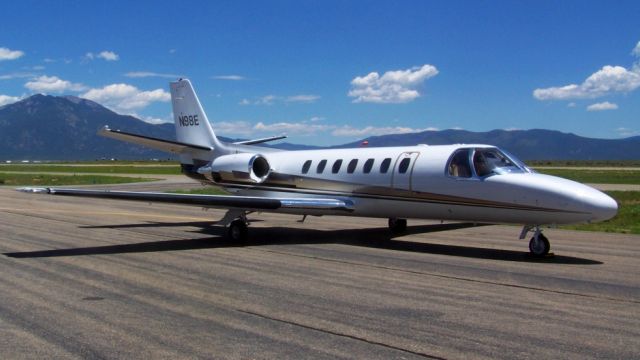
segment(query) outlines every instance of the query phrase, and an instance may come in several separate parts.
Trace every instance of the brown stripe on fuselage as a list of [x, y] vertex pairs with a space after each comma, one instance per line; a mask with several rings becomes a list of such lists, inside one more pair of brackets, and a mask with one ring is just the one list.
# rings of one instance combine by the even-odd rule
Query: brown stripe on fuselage
[[258, 184], [251, 184], [241, 181], [223, 181], [215, 184], [220, 186], [269, 191], [289, 192], [313, 195], [325, 195], [366, 198], [419, 202], [435, 203], [455, 205], [522, 210], [552, 212], [579, 213], [579, 212], [509, 203], [441, 194], [400, 189], [382, 186], [376, 186], [332, 180], [277, 173], [273, 173], [265, 182]]

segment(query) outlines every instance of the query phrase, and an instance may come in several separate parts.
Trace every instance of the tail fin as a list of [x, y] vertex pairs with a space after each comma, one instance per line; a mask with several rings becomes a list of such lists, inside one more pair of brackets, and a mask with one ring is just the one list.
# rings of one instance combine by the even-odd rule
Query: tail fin
[[216, 137], [213, 130], [189, 80], [187, 79], [182, 79], [170, 83], [170, 87], [177, 141], [180, 142], [206, 147], [212, 147], [216, 150], [220, 151], [223, 146]]

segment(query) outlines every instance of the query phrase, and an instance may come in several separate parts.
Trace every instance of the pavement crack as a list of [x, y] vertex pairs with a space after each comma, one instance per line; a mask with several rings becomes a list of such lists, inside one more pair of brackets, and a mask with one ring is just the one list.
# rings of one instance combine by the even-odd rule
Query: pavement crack
[[390, 349], [395, 350], [430, 359], [434, 359], [445, 360], [446, 358], [407, 349], [392, 345], [369, 339], [335, 331], [320, 328], [295, 322], [289, 320], [281, 319], [247, 310], [235, 309], [238, 312], [254, 316], [273, 321], [303, 328], [328, 334], [347, 338], [364, 342], [368, 344], [380, 346]]

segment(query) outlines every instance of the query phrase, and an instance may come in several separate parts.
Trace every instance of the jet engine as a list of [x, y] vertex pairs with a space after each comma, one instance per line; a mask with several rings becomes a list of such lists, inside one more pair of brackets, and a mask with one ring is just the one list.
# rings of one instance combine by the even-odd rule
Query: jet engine
[[272, 170], [268, 161], [263, 155], [250, 153], [235, 154], [220, 156], [202, 168], [198, 169], [198, 173], [202, 174], [210, 180], [216, 182], [226, 181], [250, 183], [262, 183], [268, 178]]

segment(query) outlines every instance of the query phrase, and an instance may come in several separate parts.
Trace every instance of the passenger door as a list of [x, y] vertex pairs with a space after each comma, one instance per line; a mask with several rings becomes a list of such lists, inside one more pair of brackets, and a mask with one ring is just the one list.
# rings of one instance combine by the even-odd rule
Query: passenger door
[[411, 179], [415, 162], [419, 155], [419, 152], [404, 152], [399, 155], [395, 162], [393, 169], [391, 185], [392, 188], [411, 190], [412, 186]]

